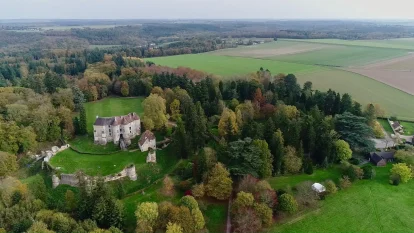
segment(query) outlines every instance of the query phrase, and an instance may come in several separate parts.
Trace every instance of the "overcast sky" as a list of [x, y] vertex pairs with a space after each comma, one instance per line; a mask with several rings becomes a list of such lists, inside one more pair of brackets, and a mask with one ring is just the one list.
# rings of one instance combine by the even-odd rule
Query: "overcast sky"
[[0, 0], [0, 19], [155, 19], [159, 18], [166, 19], [183, 19], [194, 18], [201, 19], [205, 18], [214, 19], [233, 19], [237, 18], [252, 19], [327, 19], [339, 18], [344, 19], [414, 19], [414, 0]]

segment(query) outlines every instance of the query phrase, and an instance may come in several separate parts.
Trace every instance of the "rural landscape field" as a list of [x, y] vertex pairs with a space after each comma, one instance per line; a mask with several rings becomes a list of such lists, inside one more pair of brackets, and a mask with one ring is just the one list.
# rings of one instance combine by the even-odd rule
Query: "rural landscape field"
[[20, 0], [3, 2], [0, 20], [0, 233], [349, 233], [414, 233], [414, 21], [412, 17], [412, 3], [407, 0], [380, 1], [370, 5], [365, 1], [337, 0], [333, 1], [301, 0], [258, 0], [254, 2], [235, 0], [172, 1], [160, 0], [143, 3], [132, 0], [68, 1]]
[[280, 73], [294, 73], [300, 83], [311, 81], [316, 89], [325, 91], [331, 89], [350, 94], [362, 104], [377, 103], [384, 107], [388, 116], [397, 116], [402, 119], [413, 120], [414, 104], [411, 100], [414, 93], [413, 71], [414, 59], [412, 55], [414, 48], [412, 39], [397, 39], [382, 41], [352, 41], [330, 40], [289, 40], [281, 39], [274, 42], [249, 46], [220, 50], [203, 54], [173, 56], [148, 59], [158, 64], [175, 67], [183, 66], [201, 70], [227, 78], [254, 72], [260, 67], [270, 70], [274, 75]]

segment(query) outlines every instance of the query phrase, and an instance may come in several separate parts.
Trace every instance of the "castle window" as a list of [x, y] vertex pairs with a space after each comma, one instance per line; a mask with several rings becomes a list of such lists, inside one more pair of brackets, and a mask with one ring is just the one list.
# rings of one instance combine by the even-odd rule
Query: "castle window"
[[104, 131], [102, 131], [102, 134], [104, 134]]
[[131, 127], [128, 128], [131, 130]]
[[111, 133], [111, 129], [109, 129], [110, 134]]

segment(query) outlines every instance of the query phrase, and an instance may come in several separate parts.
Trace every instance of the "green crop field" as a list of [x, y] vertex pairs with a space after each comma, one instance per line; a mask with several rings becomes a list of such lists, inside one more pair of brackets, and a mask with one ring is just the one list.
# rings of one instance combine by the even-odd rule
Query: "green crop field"
[[296, 63], [301, 63], [314, 65], [331, 66], [339, 66], [343, 67], [350, 66], [362, 66], [368, 64], [374, 63], [380, 61], [387, 60], [403, 56], [408, 54], [406, 50], [397, 49], [381, 48], [364, 47], [354, 46], [332, 46], [324, 48], [315, 50], [307, 52], [288, 55], [280, 55], [268, 58], [271, 59]]
[[310, 212], [300, 213], [296, 216], [292, 216], [286, 221], [276, 224], [272, 229], [267, 231], [272, 233], [281, 232], [287, 233], [292, 232], [364, 232], [414, 232], [414, 221], [411, 220], [414, 213], [414, 197], [411, 192], [414, 188], [414, 181], [397, 186], [393, 186], [388, 183], [390, 166], [381, 168], [376, 167], [376, 178], [373, 180], [362, 180], [355, 183], [348, 190], [341, 190], [336, 194], [327, 197], [326, 200], [320, 201], [321, 207]]
[[180, 55], [176, 56], [160, 57], [148, 59], [159, 65], [174, 67], [184, 66], [214, 74], [225, 76], [229, 76], [242, 75], [257, 71], [261, 67], [268, 69], [273, 73], [296, 73], [294, 74], [313, 72], [319, 70], [320, 68], [315, 66], [267, 60], [238, 57], [219, 56], [210, 54], [193, 54], [189, 55]]
[[123, 98], [109, 97], [102, 100], [97, 101], [93, 102], [89, 102], [84, 104], [87, 116], [88, 132], [91, 135], [93, 131], [93, 125], [97, 116], [105, 117], [109, 117], [114, 116], [123, 115], [127, 114], [131, 112], [136, 112], [139, 116], [143, 112], [142, 103], [144, 98], [140, 97], [136, 98]]
[[413, 96], [409, 94], [387, 85], [364, 76], [350, 72], [336, 69], [326, 69], [326, 70], [318, 72], [306, 74], [297, 74], [298, 80], [302, 83], [306, 81], [311, 81], [316, 89], [325, 91], [331, 88], [332, 89], [341, 93], [349, 93], [357, 101], [364, 105], [371, 103], [378, 103], [386, 110], [386, 114], [390, 116], [397, 116], [402, 119], [410, 120], [414, 118], [414, 107]]
[[329, 39], [284, 39], [282, 40], [299, 42], [316, 43], [320, 44], [339, 45], [343, 45], [360, 46], [367, 47], [388, 48], [401, 49], [410, 50], [414, 50], [414, 38], [405, 38], [401, 39], [378, 40], [351, 40]]

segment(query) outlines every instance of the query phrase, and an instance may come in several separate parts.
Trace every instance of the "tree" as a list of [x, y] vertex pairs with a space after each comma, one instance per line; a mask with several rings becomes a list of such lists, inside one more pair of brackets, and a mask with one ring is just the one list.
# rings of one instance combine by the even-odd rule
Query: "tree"
[[125, 96], [129, 96], [129, 87], [128, 82], [124, 81], [122, 81], [121, 84], [121, 92], [122, 96], [127, 97]]
[[199, 184], [197, 184], [193, 186], [192, 191], [193, 196], [197, 198], [201, 198], [204, 197], [205, 193], [205, 188], [203, 183]]
[[27, 233], [54, 233], [54, 231], [48, 229], [46, 224], [41, 221], [35, 221], [32, 225], [28, 230]]
[[144, 202], [140, 204], [139, 204], [135, 213], [135, 214], [137, 218], [137, 232], [152, 232], [154, 231], [153, 227], [155, 226], [158, 216], [159, 212], [158, 211], [158, 207], [157, 203], [153, 202]]
[[229, 138], [238, 134], [239, 130], [237, 122], [235, 113], [231, 110], [227, 108], [225, 108], [222, 113], [218, 126], [218, 128], [220, 136]]
[[194, 220], [195, 228], [196, 231], [203, 229], [205, 226], [205, 222], [204, 217], [202, 213], [199, 208], [195, 208], [197, 209], [192, 209], [191, 212], [192, 215]]
[[302, 166], [302, 159], [298, 157], [296, 151], [294, 147], [288, 146], [285, 148], [284, 155], [285, 153], [283, 160], [284, 168], [287, 172], [291, 173], [295, 173], [299, 172]]
[[166, 233], [183, 233], [183, 229], [182, 228], [179, 224], [168, 222], [167, 226]]
[[260, 218], [256, 212], [253, 208], [246, 208], [241, 211], [234, 217], [233, 222], [235, 226], [234, 227], [234, 231], [235, 233], [256, 232], [260, 232], [262, 228], [262, 222]]
[[176, 99], [174, 99], [170, 105], [170, 110], [172, 119], [176, 121], [181, 117], [180, 110], [180, 101]]
[[71, 110], [74, 110], [75, 106], [74, 102], [73, 101], [74, 97], [73, 95], [73, 91], [69, 88], [64, 89], [58, 88], [56, 92], [52, 94], [52, 102], [55, 107], [63, 106]]
[[342, 140], [337, 140], [335, 143], [336, 152], [337, 156], [340, 160], [347, 160], [351, 158], [352, 158], [352, 150], [351, 150], [349, 145], [346, 141]]
[[284, 155], [284, 142], [283, 135], [280, 129], [278, 129], [273, 135], [271, 141], [269, 145], [271, 152], [273, 155], [273, 168], [274, 174], [279, 174], [281, 170], [282, 166], [281, 167]]
[[286, 194], [282, 194], [279, 198], [279, 208], [283, 211], [287, 212], [291, 214], [296, 212], [298, 209], [298, 205], [295, 199], [292, 195], [285, 193]]
[[349, 143], [350, 147], [353, 151], [358, 150], [365, 152], [375, 151], [374, 143], [371, 139], [373, 136], [373, 132], [371, 128], [366, 123], [366, 118], [356, 116], [348, 112], [346, 112], [340, 115], [336, 115], [335, 120], [335, 128], [338, 133], [342, 139]]
[[273, 158], [268, 147], [268, 145], [266, 141], [264, 140], [254, 140], [253, 143], [256, 147], [260, 149], [261, 153], [262, 164], [262, 168], [261, 168], [259, 173], [260, 173], [261, 178], [268, 178], [272, 176], [273, 166], [272, 167], [273, 159]]
[[87, 134], [87, 122], [86, 111], [84, 107], [82, 106], [80, 109], [79, 127], [79, 131], [80, 135], [84, 135]]
[[85, 103], [85, 98], [83, 93], [79, 88], [77, 85], [73, 85], [72, 88], [73, 97], [73, 101], [75, 109], [75, 111], [80, 111], [81, 107], [82, 108], [84, 101]]
[[142, 104], [143, 104], [144, 112], [144, 116], [143, 121], [145, 125], [147, 121], [152, 121], [155, 129], [160, 129], [165, 126], [166, 122], [167, 122], [166, 111], [166, 106], [165, 99], [164, 99], [160, 96], [156, 94], [152, 94], [144, 100]]
[[220, 200], [225, 200], [229, 198], [231, 194], [232, 190], [232, 183], [233, 183], [230, 177], [230, 174], [225, 167], [221, 163], [217, 163], [213, 168], [209, 174], [207, 178], [207, 181], [205, 185], [206, 194], [209, 196], [213, 197]]
[[191, 211], [195, 209], [199, 209], [197, 201], [193, 198], [195, 197], [189, 196], [185, 196], [183, 197], [182, 197], [180, 201], [181, 203], [181, 205], [188, 207], [190, 210]]
[[255, 203], [253, 206], [254, 209], [261, 220], [262, 222], [262, 226], [265, 227], [270, 227], [273, 221], [273, 213], [272, 209], [265, 204], [263, 203]]
[[404, 163], [396, 163], [398, 164], [393, 164], [393, 166], [391, 170], [390, 169], [391, 175], [391, 176], [398, 177], [400, 178], [401, 182], [405, 183], [409, 181], [412, 177], [412, 171], [410, 167], [409, 167]]
[[177, 155], [181, 157], [182, 158], [188, 158], [192, 153], [190, 146], [190, 138], [187, 133], [185, 127], [184, 122], [183, 122], [180, 117], [177, 121], [177, 126], [174, 132], [173, 137], [173, 147], [176, 151]]
[[72, 190], [67, 190], [65, 194], [65, 201], [66, 207], [68, 212], [71, 212], [75, 210], [77, 204], [76, 201], [75, 195]]
[[17, 171], [18, 167], [17, 161], [16, 160], [16, 156], [5, 152], [1, 152], [0, 150], [0, 178], [3, 178], [11, 174], [16, 171]]
[[175, 191], [174, 188], [174, 184], [172, 180], [169, 176], [166, 176], [163, 180], [163, 186], [161, 191], [163, 195], [168, 196], [173, 196]]
[[190, 210], [186, 207], [184, 206], [180, 206], [178, 210], [179, 210], [177, 214], [173, 216], [173, 222], [175, 222], [181, 226], [183, 230], [183, 232], [194, 232], [195, 226], [194, 220]]
[[47, 197], [48, 197], [47, 188], [44, 181], [43, 177], [41, 175], [37, 174], [38, 175], [34, 176], [32, 182], [31, 181], [28, 185], [30, 191], [36, 199], [43, 200], [41, 201], [46, 201]]
[[242, 192], [237, 193], [237, 196], [232, 205], [231, 212], [234, 216], [238, 214], [240, 210], [245, 208], [248, 207], [253, 206], [254, 202], [254, 198], [252, 194], [241, 191]]

